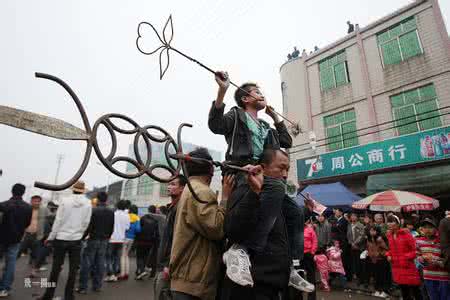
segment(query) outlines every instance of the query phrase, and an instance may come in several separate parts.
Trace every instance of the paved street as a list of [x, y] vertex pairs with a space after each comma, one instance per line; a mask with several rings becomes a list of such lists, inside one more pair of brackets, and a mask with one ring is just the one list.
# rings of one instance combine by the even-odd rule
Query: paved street
[[[80, 300], [109, 299], [114, 300], [140, 300], [142, 299], [153, 300], [153, 280], [137, 281], [131, 279], [125, 282], [104, 283], [102, 293], [91, 293], [87, 295], [81, 295], [77, 294], [76, 298]], [[15, 282], [14, 282], [12, 295], [6, 299], [17, 300], [22, 300], [33, 299], [42, 294], [44, 290], [41, 286], [40, 277], [30, 280], [34, 283], [32, 288], [26, 287], [26, 278], [28, 277], [29, 271], [27, 263], [29, 257], [25, 256], [19, 259], [17, 265]], [[332, 292], [330, 293], [319, 293], [317, 300], [335, 300], [342, 299], [361, 300], [380, 299], [356, 294], [348, 294], [341, 292]], [[65, 283], [67, 277], [68, 265], [68, 260], [66, 263], [61, 274], [59, 283], [55, 296], [62, 296]], [[135, 265], [135, 261], [132, 257], [131, 262], [132, 273], [134, 273]], [[48, 276], [50, 270], [41, 273], [42, 277]], [[50, 269], [51, 265], [46, 266]]]

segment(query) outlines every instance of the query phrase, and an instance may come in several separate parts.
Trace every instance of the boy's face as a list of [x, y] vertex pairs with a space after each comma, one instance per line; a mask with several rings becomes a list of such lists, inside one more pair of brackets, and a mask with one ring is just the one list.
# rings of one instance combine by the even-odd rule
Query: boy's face
[[340, 245], [339, 241], [335, 240], [333, 244], [334, 244], [334, 247], [339, 248], [340, 246]]
[[430, 237], [434, 235], [435, 233], [435, 228], [430, 224], [425, 224], [422, 228], [422, 232], [425, 236]]
[[254, 108], [258, 110], [260, 110], [264, 109], [267, 105], [265, 98], [263, 94], [258, 87], [251, 87], [249, 91], [249, 95], [243, 97], [243, 102], [245, 103], [246, 107], [249, 106]]
[[378, 224], [383, 224], [383, 218], [382, 216], [377, 214], [376, 216], [375, 214], [375, 222]]

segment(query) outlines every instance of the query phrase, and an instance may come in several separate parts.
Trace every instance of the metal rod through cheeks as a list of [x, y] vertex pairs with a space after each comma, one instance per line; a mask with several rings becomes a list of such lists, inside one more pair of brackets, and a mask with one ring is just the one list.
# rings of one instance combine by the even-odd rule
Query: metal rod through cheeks
[[234, 165], [221, 162], [217, 161], [200, 158], [193, 157], [185, 154], [170, 154], [169, 156], [172, 158], [177, 160], [190, 161], [201, 163], [206, 163], [216, 167], [218, 167], [224, 170], [228, 169], [246, 173], [251, 173], [248, 169]]

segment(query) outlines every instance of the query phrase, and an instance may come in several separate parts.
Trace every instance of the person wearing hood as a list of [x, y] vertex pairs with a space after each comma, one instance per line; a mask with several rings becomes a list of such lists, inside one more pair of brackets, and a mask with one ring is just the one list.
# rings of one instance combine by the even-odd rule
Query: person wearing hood
[[89, 226], [92, 211], [91, 202], [84, 194], [86, 190], [85, 183], [81, 181], [77, 181], [72, 187], [73, 194], [69, 197], [62, 199], [56, 214], [55, 220], [53, 224], [52, 229], [47, 239], [44, 243], [48, 244], [50, 241], [54, 249], [53, 254], [53, 261], [52, 268], [48, 282], [47, 288], [41, 300], [49, 300], [53, 299], [59, 275], [63, 266], [66, 253], [69, 257], [69, 270], [64, 295], [64, 299], [69, 300], [74, 300], [74, 287], [78, 268], [80, 264], [81, 240], [85, 231]]
[[117, 204], [117, 209], [114, 213], [114, 229], [109, 242], [106, 256], [107, 274], [105, 281], [110, 282], [118, 280], [117, 275], [120, 275], [120, 260], [122, 253], [126, 237], [125, 235], [127, 230], [130, 228], [130, 218], [128, 214], [127, 205], [126, 200], [120, 200]]
[[129, 262], [129, 253], [132, 245], [137, 234], [141, 231], [140, 220], [139, 216], [137, 215], [138, 209], [136, 205], [131, 205], [130, 210], [129, 208], [130, 227], [125, 233], [126, 238], [123, 247], [123, 249], [120, 261], [121, 265], [121, 275], [117, 278], [120, 280], [128, 280], [130, 267]]

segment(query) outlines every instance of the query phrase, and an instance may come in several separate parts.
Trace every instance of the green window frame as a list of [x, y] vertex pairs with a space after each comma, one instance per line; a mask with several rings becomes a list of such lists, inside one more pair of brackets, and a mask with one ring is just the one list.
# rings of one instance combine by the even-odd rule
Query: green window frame
[[403, 135], [431, 129], [443, 126], [443, 124], [440, 116], [438, 100], [435, 89], [434, 84], [429, 84], [424, 86], [397, 94], [390, 97], [393, 115], [395, 122], [397, 133], [399, 136]]
[[415, 16], [408, 18], [397, 24], [377, 34], [377, 40], [380, 53], [382, 60], [384, 66], [392, 65], [400, 63], [412, 57], [423, 54], [423, 48], [419, 36]]
[[153, 186], [154, 182], [153, 181], [150, 177], [146, 175], [142, 175], [139, 179], [137, 189], [137, 194], [140, 195], [151, 195], [153, 191]]
[[349, 110], [343, 111], [335, 114], [324, 117], [324, 124], [326, 136], [327, 143], [327, 147], [328, 151], [333, 151], [341, 149], [355, 146], [359, 145], [357, 134], [356, 118], [356, 114], [354, 108]]
[[348, 67], [346, 59], [346, 54], [345, 49], [319, 62], [320, 84], [322, 92], [333, 89], [339, 86], [344, 85], [350, 82], [348, 71]]

